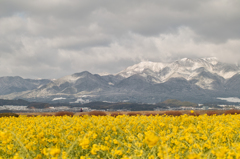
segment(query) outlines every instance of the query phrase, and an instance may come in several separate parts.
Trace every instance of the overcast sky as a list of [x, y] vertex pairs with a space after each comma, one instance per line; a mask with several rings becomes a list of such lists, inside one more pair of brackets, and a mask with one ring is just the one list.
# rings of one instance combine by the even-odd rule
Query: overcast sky
[[211, 56], [217, 57], [221, 61], [235, 64], [240, 61], [240, 0], [166, 0], [120, 0], [116, 1], [110, 0], [6, 0], [0, 0], [0, 76], [21, 76], [25, 78], [57, 78], [86, 70], [92, 73], [100, 73], [105, 72], [116, 73], [131, 65], [144, 61], [169, 62], [185, 57], [194, 58], [210, 57]]

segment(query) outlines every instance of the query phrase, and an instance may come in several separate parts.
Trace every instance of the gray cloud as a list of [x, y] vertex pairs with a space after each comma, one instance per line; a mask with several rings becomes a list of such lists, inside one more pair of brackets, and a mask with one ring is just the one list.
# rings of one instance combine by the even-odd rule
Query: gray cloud
[[136, 1], [115, 1], [105, 0], [99, 1], [83, 0], [79, 1], [57, 0], [50, 1], [44, 0], [24, 0], [20, 1], [14, 0], [2, 0], [0, 6], [0, 76], [15, 75], [32, 78], [55, 78], [81, 71], [87, 70], [93, 73], [105, 72], [116, 73], [128, 66], [144, 60], [167, 62], [184, 57], [198, 57], [215, 56], [222, 61], [232, 63], [240, 62], [240, 34], [239, 30], [240, 26], [240, 1], [214, 0], [207, 0], [197, 1], [185, 0], [175, 1], [171, 0], [167, 1], [162, 0]]

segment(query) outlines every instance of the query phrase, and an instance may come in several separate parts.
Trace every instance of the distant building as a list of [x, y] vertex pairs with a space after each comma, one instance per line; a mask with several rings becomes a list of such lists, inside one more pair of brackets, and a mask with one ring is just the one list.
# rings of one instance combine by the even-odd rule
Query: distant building
[[202, 106], [203, 110], [208, 110], [210, 108], [207, 106], [203, 106], [203, 108]]

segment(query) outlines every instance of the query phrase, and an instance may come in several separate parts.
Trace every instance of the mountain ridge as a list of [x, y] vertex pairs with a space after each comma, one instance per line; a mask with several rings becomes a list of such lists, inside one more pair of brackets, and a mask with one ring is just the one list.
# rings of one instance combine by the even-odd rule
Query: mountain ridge
[[[141, 103], [158, 103], [167, 99], [174, 99], [199, 103], [213, 101], [219, 101], [218, 97], [229, 97], [231, 96], [240, 97], [240, 67], [236, 65], [228, 64], [220, 62], [215, 58], [206, 58], [196, 59], [184, 58], [170, 63], [151, 62], [147, 61], [130, 66], [116, 74], [103, 75], [93, 74], [87, 71], [65, 76], [54, 80], [31, 81], [30, 79], [24, 79], [20, 77], [15, 77], [15, 82], [5, 83], [2, 76], [0, 79], [0, 87], [5, 87], [9, 88], [7, 93], [2, 93], [0, 97], [10, 99], [27, 99], [31, 101], [48, 102], [77, 102], [98, 101], [120, 102], [127, 101]], [[16, 89], [9, 89], [14, 85]], [[17, 92], [17, 88], [23, 88], [18, 91]]]

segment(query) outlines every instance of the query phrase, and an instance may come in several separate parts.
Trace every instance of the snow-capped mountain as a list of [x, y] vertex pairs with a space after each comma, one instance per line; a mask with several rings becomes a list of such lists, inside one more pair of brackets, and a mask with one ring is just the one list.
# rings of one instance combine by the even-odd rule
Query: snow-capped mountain
[[[7, 84], [9, 89], [7, 89], [2, 89], [1, 96], [0, 98], [6, 98], [10, 99], [19, 98], [27, 99], [31, 101], [63, 102], [90, 101], [106, 101], [117, 102], [126, 101], [148, 103], [156, 103], [171, 98], [173, 99], [186, 100], [200, 103], [212, 101], [217, 101], [217, 97], [240, 97], [240, 70], [239, 66], [220, 62], [215, 58], [206, 58], [196, 59], [184, 58], [170, 63], [151, 62], [149, 61], [141, 62], [129, 67], [122, 71], [114, 75], [108, 74], [100, 75], [91, 73], [86, 71], [63, 77], [55, 80], [43, 81], [26, 80], [19, 77], [12, 82], [0, 79], [0, 88], [4, 88]], [[21, 88], [23, 89], [10, 89], [13, 88]]]
[[131, 76], [135, 74], [141, 74], [142, 76], [146, 75], [144, 71], [149, 70], [153, 72], [159, 80], [158, 83], [164, 82], [165, 81], [170, 78], [175, 77], [182, 77], [189, 80], [190, 79], [196, 75], [196, 71], [200, 68], [204, 68], [205, 69], [209, 72], [213, 74], [216, 74], [226, 79], [230, 78], [235, 74], [240, 72], [240, 70], [239, 66], [235, 65], [227, 64], [219, 62], [216, 58], [208, 58], [194, 59], [185, 58], [178, 60], [171, 63], [164, 63], [147, 61], [136, 64], [127, 68], [119, 73], [117, 74], [126, 78]]
[[199, 81], [195, 83], [200, 87], [206, 89], [210, 89], [212, 88], [211, 84], [217, 79], [221, 80], [222, 78], [226, 80], [238, 73], [240, 73], [240, 69], [238, 66], [234, 65], [227, 64], [219, 62], [216, 58], [208, 58], [194, 59], [184, 58], [170, 63], [148, 62], [150, 61], [140, 63], [129, 67], [117, 74], [123, 77], [127, 78], [137, 74], [141, 76], [146, 78], [151, 76], [151, 83], [163, 83], [167, 81], [171, 78], [183, 78], [189, 81], [196, 79]]

